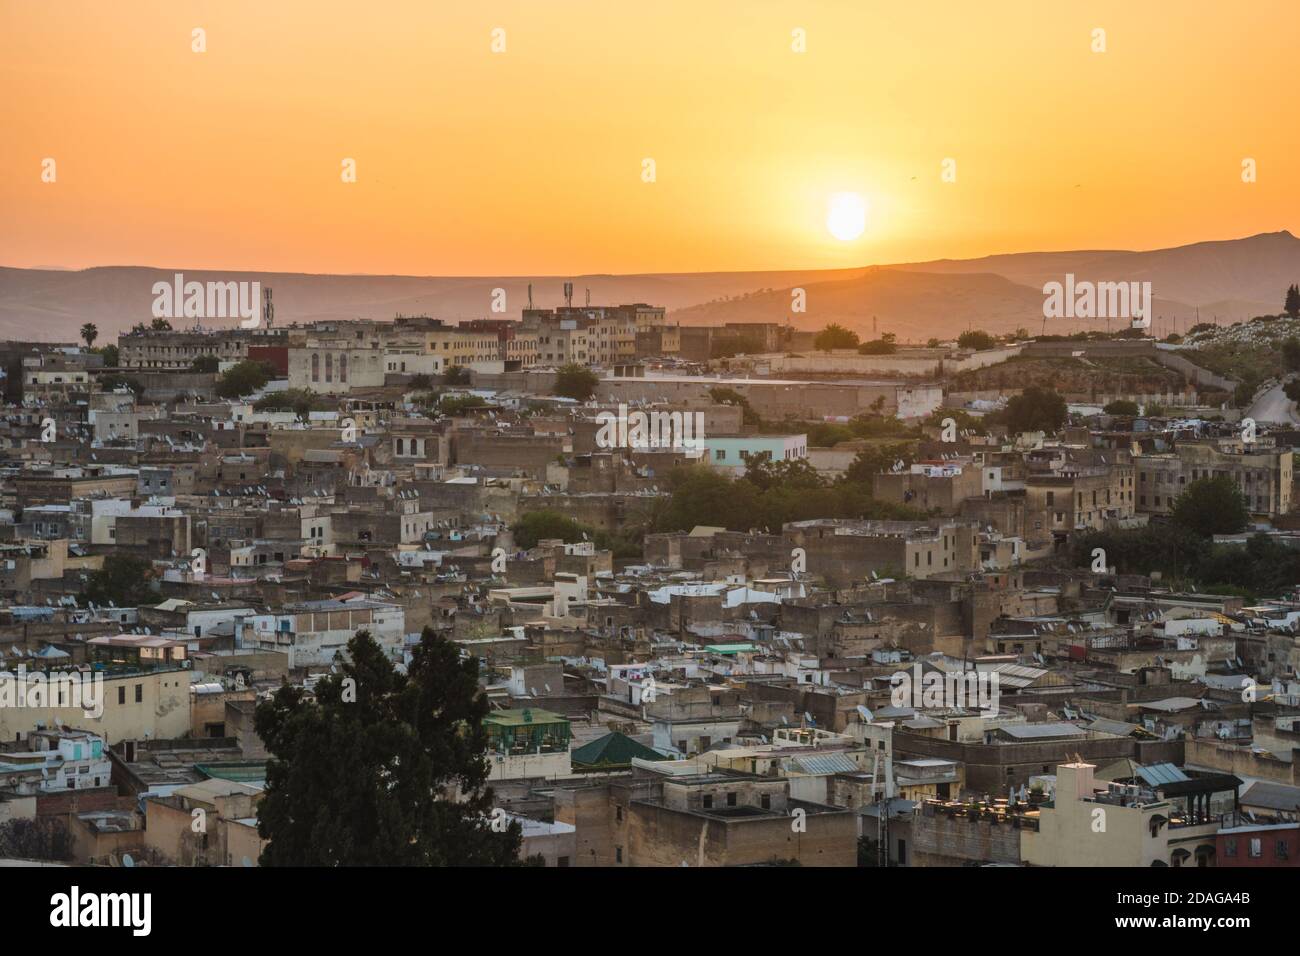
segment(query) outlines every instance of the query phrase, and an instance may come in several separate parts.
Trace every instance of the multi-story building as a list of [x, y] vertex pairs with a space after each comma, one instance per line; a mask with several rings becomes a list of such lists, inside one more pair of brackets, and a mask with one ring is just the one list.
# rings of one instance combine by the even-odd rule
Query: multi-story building
[[287, 343], [289, 330], [285, 328], [261, 328], [257, 329], [227, 329], [170, 331], [141, 330], [121, 334], [118, 338], [119, 368], [188, 370], [199, 357], [214, 356], [222, 363], [232, 363], [249, 359], [249, 347], [281, 347]]
[[1276, 517], [1290, 511], [1293, 473], [1293, 456], [1290, 448], [1244, 447], [1237, 441], [1218, 446], [1202, 443], [1181, 443], [1171, 452], [1136, 455], [1133, 459], [1137, 474], [1137, 511], [1150, 514], [1170, 514], [1176, 500], [1188, 484], [1199, 479], [1225, 476], [1232, 480], [1245, 499], [1247, 508], [1253, 516]]
[[361, 599], [312, 601], [286, 605], [277, 613], [249, 615], [236, 621], [235, 632], [237, 645], [248, 650], [275, 651], [286, 654], [289, 668], [327, 667], [334, 662], [336, 654], [345, 651], [348, 642], [359, 630], [366, 630], [391, 656], [400, 659], [405, 626], [405, 612], [400, 606]]

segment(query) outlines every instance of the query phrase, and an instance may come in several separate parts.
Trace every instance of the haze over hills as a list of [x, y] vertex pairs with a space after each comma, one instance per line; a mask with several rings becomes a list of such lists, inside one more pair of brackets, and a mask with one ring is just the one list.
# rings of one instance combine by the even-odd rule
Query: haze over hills
[[[189, 281], [258, 281], [274, 290], [277, 324], [325, 319], [390, 318], [396, 314], [428, 314], [451, 320], [490, 317], [493, 289], [506, 289], [506, 317], [519, 317], [531, 282], [536, 306], [561, 305], [562, 283], [572, 277], [577, 305], [589, 288], [593, 304], [643, 301], [668, 307], [672, 317], [688, 325], [752, 321], [787, 322], [808, 330], [836, 321], [869, 336], [890, 330], [903, 342], [950, 337], [970, 327], [996, 332], [1043, 329], [1043, 284], [1073, 273], [1078, 281], [1150, 281], [1155, 295], [1156, 331], [1163, 335], [1174, 319], [1184, 327], [1199, 313], [1202, 320], [1234, 321], [1279, 310], [1287, 285], [1300, 281], [1300, 240], [1286, 231], [1149, 251], [1095, 250], [1006, 254], [967, 260], [941, 260], [853, 269], [570, 276], [462, 277], [377, 276], [213, 271], [119, 266], [81, 270], [0, 268], [0, 338], [73, 341], [82, 323], [95, 322], [103, 342], [151, 316], [154, 282], [170, 282], [178, 271]], [[1104, 320], [1050, 320], [1048, 332], [1107, 327]], [[791, 315], [791, 288], [806, 291], [807, 312]]]

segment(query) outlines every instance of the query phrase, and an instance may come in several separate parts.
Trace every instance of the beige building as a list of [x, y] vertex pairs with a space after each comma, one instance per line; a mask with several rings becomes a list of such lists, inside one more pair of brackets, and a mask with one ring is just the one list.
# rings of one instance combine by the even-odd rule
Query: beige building
[[1126, 462], [1102, 466], [1067, 466], [1049, 473], [1032, 473], [1025, 478], [1025, 536], [1036, 537], [1047, 532], [1063, 534], [1086, 529], [1101, 530], [1112, 520], [1130, 517], [1134, 514], [1134, 467]]
[[256, 834], [256, 808], [263, 794], [262, 788], [236, 781], [214, 778], [178, 788], [167, 796], [152, 796], [145, 799], [146, 825], [145, 831], [146, 847], [168, 861], [184, 866], [229, 866], [256, 865], [264, 843]]
[[[182, 669], [171, 669], [121, 675], [102, 675], [102, 684], [94, 689], [95, 699], [88, 698], [84, 690], [80, 702], [65, 694], [62, 707], [55, 698], [50, 706], [0, 706], [0, 740], [13, 741], [35, 731], [38, 727], [66, 726], [96, 734], [109, 744], [137, 738], [171, 739], [185, 736], [190, 730], [190, 671]], [[102, 702], [102, 713], [97, 716], [86, 712], [97, 710], [96, 701]], [[37, 676], [29, 673], [25, 679], [30, 683]]]
[[1093, 764], [1078, 762], [1058, 765], [1054, 805], [1040, 807], [1038, 830], [1022, 829], [1021, 853], [1024, 863], [1037, 866], [1068, 866], [1145, 867], [1177, 865], [1211, 865], [1218, 821], [1198, 822], [1199, 818], [1184, 818], [1173, 804], [1132, 786], [1095, 784]]
[[1246, 500], [1247, 509], [1254, 516], [1273, 517], [1290, 512], [1293, 469], [1293, 457], [1290, 449], [1263, 448], [1247, 452], [1238, 441], [1221, 448], [1206, 444], [1181, 444], [1171, 453], [1138, 455], [1133, 458], [1137, 474], [1137, 512], [1169, 515], [1175, 501], [1189, 483], [1199, 479], [1226, 476], [1231, 479]]

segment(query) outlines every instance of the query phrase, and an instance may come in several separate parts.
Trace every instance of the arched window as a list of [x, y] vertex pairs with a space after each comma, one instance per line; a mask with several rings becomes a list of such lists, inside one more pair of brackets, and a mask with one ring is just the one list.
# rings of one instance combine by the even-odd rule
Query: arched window
[[400, 437], [396, 439], [396, 454], [400, 456], [404, 454], [404, 439]]
[[342, 384], [347, 382], [348, 363], [348, 358], [346, 353], [341, 353], [339, 359], [339, 380]]
[[311, 380], [314, 382], [319, 382], [320, 378], [320, 358], [318, 353], [312, 353], [311, 360]]

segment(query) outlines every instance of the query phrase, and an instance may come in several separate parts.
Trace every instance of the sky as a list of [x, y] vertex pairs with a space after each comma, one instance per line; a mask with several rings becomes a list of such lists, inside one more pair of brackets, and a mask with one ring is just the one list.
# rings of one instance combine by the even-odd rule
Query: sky
[[[1296, 116], [1295, 50], [1300, 24], [1297, 0], [1134, 2], [875, 0], [530, 0], [475, 3], [312, 0], [0, 0], [0, 265], [17, 267], [122, 265], [331, 273], [505, 275], [830, 268], [1037, 250], [1096, 248], [1146, 249], [1288, 229], [1300, 234], [1300, 125]], [[827, 229], [828, 202], [838, 193], [856, 193], [867, 210], [862, 236], [843, 241]], [[1254, 162], [1255, 182], [1242, 181], [1245, 160]], [[355, 161], [355, 181], [345, 181], [344, 160]]]

